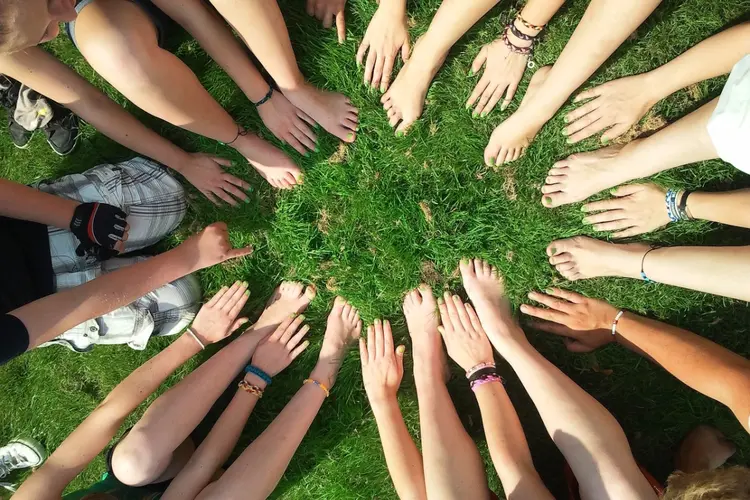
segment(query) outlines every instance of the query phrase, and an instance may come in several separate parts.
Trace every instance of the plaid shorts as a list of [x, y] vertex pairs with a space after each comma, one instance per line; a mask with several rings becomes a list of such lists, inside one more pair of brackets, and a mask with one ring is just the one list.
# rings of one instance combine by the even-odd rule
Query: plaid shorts
[[[103, 164], [80, 174], [73, 174], [52, 182], [42, 182], [34, 186], [42, 191], [81, 202], [100, 202], [119, 207], [128, 214], [129, 231], [124, 253], [131, 252], [155, 244], [176, 228], [184, 217], [187, 207], [183, 187], [164, 168], [150, 160], [136, 158], [117, 164]], [[187, 276], [153, 291], [129, 305], [75, 327], [54, 340], [42, 345], [61, 344], [78, 352], [88, 351], [98, 344], [127, 344], [134, 349], [144, 349], [151, 335], [170, 335], [178, 333], [190, 324], [198, 308], [201, 297], [200, 286], [194, 277]], [[57, 291], [81, 285], [101, 275], [148, 258], [146, 257], [122, 257], [100, 262], [91, 257], [81, 257], [75, 253], [79, 241], [70, 231], [51, 227], [48, 231], [51, 257]]]

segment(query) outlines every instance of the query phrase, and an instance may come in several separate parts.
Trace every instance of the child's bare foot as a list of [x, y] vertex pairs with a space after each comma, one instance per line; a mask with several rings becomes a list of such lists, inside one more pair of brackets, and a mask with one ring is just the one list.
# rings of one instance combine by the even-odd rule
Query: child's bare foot
[[302, 173], [298, 166], [287, 156], [283, 152], [254, 134], [240, 135], [232, 146], [245, 157], [252, 166], [273, 186], [279, 189], [291, 189], [296, 185], [302, 183]]
[[554, 241], [547, 248], [550, 263], [567, 279], [572, 281], [607, 276], [615, 276], [640, 279], [641, 265], [644, 256], [650, 247], [644, 244], [616, 244], [604, 242], [587, 237], [577, 237]]
[[419, 288], [409, 291], [405, 297], [403, 307], [412, 344], [415, 372], [423, 370], [428, 374], [438, 374], [446, 381], [451, 377], [441, 335], [438, 330], [440, 323], [437, 303], [432, 290], [428, 285], [422, 284]]
[[327, 320], [327, 326], [318, 362], [312, 374], [312, 378], [328, 385], [329, 388], [334, 384], [343, 359], [350, 345], [360, 336], [362, 325], [358, 310], [341, 297], [336, 297], [333, 308]]
[[248, 333], [257, 334], [264, 338], [271, 333], [286, 319], [292, 314], [298, 314], [305, 310], [309, 304], [316, 296], [316, 290], [314, 286], [310, 285], [306, 287], [302, 284], [297, 282], [285, 281], [280, 284], [268, 301], [265, 309], [258, 320], [248, 331]]
[[490, 166], [495, 166], [514, 161], [521, 157], [530, 143], [542, 127], [552, 116], [547, 113], [540, 113], [533, 109], [530, 104], [541, 86], [546, 80], [551, 66], [545, 66], [538, 69], [531, 79], [526, 93], [518, 110], [494, 130], [484, 154], [485, 163]]
[[344, 142], [351, 143], [355, 141], [358, 124], [358, 111], [347, 97], [342, 94], [321, 90], [307, 83], [303, 83], [293, 89], [282, 89], [283, 93], [291, 103], [308, 115], [326, 130]]
[[420, 39], [415, 45], [411, 56], [399, 73], [388, 91], [382, 96], [381, 101], [389, 119], [389, 124], [396, 129], [396, 134], [401, 135], [421, 116], [423, 109], [427, 92], [434, 77], [445, 60], [445, 55], [436, 57], [432, 55], [425, 55], [424, 51], [431, 49]]
[[630, 152], [638, 145], [636, 140], [624, 146], [614, 145], [590, 152], [574, 154], [565, 159], [554, 164], [549, 172], [542, 190], [543, 195], [542, 204], [550, 208], [582, 201], [603, 190], [620, 184], [628, 180], [632, 177], [626, 166]]
[[684, 438], [675, 455], [675, 469], [688, 474], [717, 469], [725, 463], [730, 457], [736, 453], [736, 446], [717, 429], [706, 425], [700, 425], [694, 429]]
[[525, 340], [525, 335], [515, 322], [512, 316], [509, 302], [505, 294], [503, 279], [496, 267], [480, 259], [463, 259], [459, 266], [465, 290], [475, 309], [485, 331], [496, 349], [500, 350], [500, 345], [509, 339], [520, 340]]

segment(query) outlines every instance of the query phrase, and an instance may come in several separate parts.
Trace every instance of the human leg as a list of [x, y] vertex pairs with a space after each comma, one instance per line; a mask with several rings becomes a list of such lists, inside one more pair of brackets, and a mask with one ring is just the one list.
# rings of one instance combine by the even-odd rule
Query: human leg
[[[232, 118], [202, 86], [192, 71], [174, 55], [159, 47], [156, 28], [144, 10], [134, 3], [121, 0], [95, 0], [82, 9], [75, 24], [75, 39], [82, 54], [97, 72], [136, 105], [148, 112], [172, 124], [209, 138], [229, 144], [236, 149], [275, 187], [289, 187], [297, 183], [301, 172], [286, 155], [253, 134], [238, 135], [239, 128]], [[242, 192], [238, 190], [231, 193], [244, 200]]]
[[430, 288], [423, 284], [419, 289], [411, 291], [405, 298], [404, 311], [413, 345], [414, 361], [414, 373], [418, 399], [425, 480], [428, 498], [464, 498], [481, 499], [490, 497], [482, 460], [474, 443], [464, 428], [454, 406], [443, 378], [446, 359], [438, 329], [439, 321], [437, 303]]
[[495, 348], [513, 368], [533, 401], [549, 434], [572, 468], [580, 484], [582, 499], [627, 498], [656, 499], [656, 495], [638, 467], [632, 455], [626, 436], [616, 420], [605, 408], [547, 360], [530, 345], [523, 332], [513, 319], [504, 292], [504, 286], [496, 268], [480, 259], [461, 261], [460, 269], [466, 291], [474, 305], [483, 327]]
[[528, 106], [520, 109], [495, 129], [484, 152], [485, 162], [489, 165], [499, 165], [518, 157], [517, 152], [528, 146], [544, 124], [549, 121], [575, 90], [588, 79], [655, 9], [662, 0], [592, 0], [568, 43], [549, 73], [548, 77]]
[[174, 470], [173, 461], [185, 457], [175, 455], [175, 451], [181, 446], [233, 379], [249, 361], [257, 345], [291, 314], [301, 312], [315, 296], [314, 289], [291, 282], [284, 282], [277, 290], [256, 324], [185, 378], [177, 385], [154, 402], [132, 430], [115, 448], [112, 461], [113, 470], [118, 479], [126, 484], [137, 485], [149, 484], [163, 477], [166, 470]]
[[549, 172], [542, 190], [543, 196], [542, 204], [550, 208], [581, 201], [603, 190], [634, 179], [647, 177], [657, 173], [691, 163], [718, 158], [718, 154], [712, 142], [707, 129], [707, 125], [718, 102], [718, 97], [669, 126], [646, 138], [634, 141], [624, 146], [610, 146], [592, 152], [575, 154], [555, 164]]
[[586, 237], [575, 237], [551, 242], [547, 250], [550, 262], [566, 279], [573, 280], [610, 276], [642, 279], [641, 270], [651, 280], [661, 283], [742, 300], [750, 301], [750, 292], [747, 286], [747, 281], [750, 274], [750, 246], [714, 247], [667, 247], [651, 250], [648, 245], [638, 243], [626, 244], [613, 244]]
[[299, 70], [282, 14], [276, 2], [272, 0], [210, 0], [217, 10], [241, 36], [249, 48], [268, 72], [291, 103], [308, 115], [326, 130], [343, 141], [350, 143], [355, 140], [358, 123], [357, 110], [345, 95], [320, 90], [307, 83]]

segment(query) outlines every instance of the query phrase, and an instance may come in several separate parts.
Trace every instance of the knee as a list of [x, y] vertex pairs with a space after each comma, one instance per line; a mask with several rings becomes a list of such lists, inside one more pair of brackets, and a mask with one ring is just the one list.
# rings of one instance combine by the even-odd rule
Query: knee
[[162, 475], [170, 460], [164, 460], [151, 446], [148, 438], [134, 430], [114, 448], [111, 461], [111, 469], [116, 478], [125, 485], [137, 487], [149, 484]]

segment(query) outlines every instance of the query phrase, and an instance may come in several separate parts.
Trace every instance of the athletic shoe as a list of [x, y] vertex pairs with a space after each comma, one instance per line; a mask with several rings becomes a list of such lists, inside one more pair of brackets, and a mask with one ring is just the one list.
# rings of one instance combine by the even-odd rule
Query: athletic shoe
[[[0, 479], [4, 479], [13, 471], [19, 469], [34, 467], [41, 465], [46, 457], [46, 452], [43, 446], [38, 441], [31, 439], [18, 439], [10, 442], [5, 446], [0, 449]], [[4, 487], [9, 488], [8, 483], [1, 483]]]
[[4, 75], [0, 75], [0, 104], [6, 110], [7, 116], [9, 133], [14, 144], [18, 148], [23, 149], [27, 148], [34, 134], [34, 131], [29, 131], [17, 123], [13, 117], [16, 109], [17, 101], [21, 86], [20, 82], [10, 79]]
[[68, 109], [50, 100], [50, 104], [54, 113], [52, 120], [43, 128], [49, 145], [59, 156], [65, 156], [72, 152], [77, 145], [79, 134], [79, 121], [77, 116]]
[[26, 149], [28, 146], [34, 134], [34, 131], [28, 131], [14, 120], [13, 116], [9, 112], [8, 121], [8, 130], [14, 145], [20, 149]]

